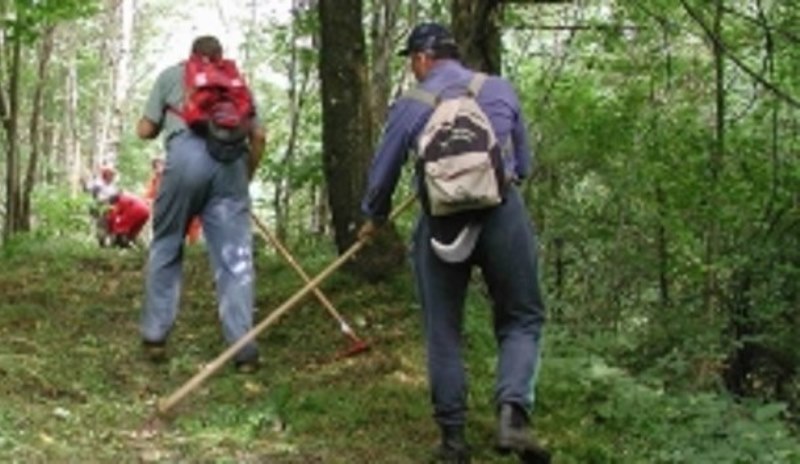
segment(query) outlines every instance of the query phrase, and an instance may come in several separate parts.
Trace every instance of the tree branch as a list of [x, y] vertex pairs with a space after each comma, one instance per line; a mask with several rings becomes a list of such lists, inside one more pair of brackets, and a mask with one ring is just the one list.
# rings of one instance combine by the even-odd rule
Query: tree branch
[[775, 32], [796, 44], [800, 44], [800, 36], [797, 35], [787, 30], [772, 25], [766, 20], [766, 16], [763, 11], [763, 8], [759, 7], [759, 17], [753, 17], [732, 7], [724, 7], [723, 10], [727, 13], [751, 23], [755, 24], [764, 29], [765, 33], [770, 33]]
[[686, 0], [680, 0], [681, 4], [689, 16], [702, 28], [706, 35], [720, 50], [727, 57], [740, 69], [758, 82], [771, 92], [786, 102], [797, 108], [800, 108], [800, 100], [787, 93], [755, 71], [742, 60], [731, 52], [723, 41], [721, 37], [714, 33], [708, 25], [703, 20], [699, 12], [690, 6]]
[[520, 30], [532, 30], [555, 31], [573, 32], [584, 31], [599, 31], [604, 32], [611, 31], [615, 32], [628, 31], [640, 31], [647, 28], [633, 25], [611, 24], [576, 24], [568, 25], [546, 24], [533, 24], [529, 25], [523, 25], [507, 27], [505, 29]]

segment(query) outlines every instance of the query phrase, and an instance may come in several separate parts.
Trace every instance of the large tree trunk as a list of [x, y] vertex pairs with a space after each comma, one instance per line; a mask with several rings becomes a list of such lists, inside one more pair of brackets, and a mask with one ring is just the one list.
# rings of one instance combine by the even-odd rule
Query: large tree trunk
[[323, 114], [323, 164], [327, 183], [337, 249], [342, 253], [354, 242], [358, 225], [362, 219], [359, 204], [365, 189], [365, 175], [371, 154], [369, 95], [364, 34], [362, 23], [363, 0], [337, 0], [335, 4], [331, 1], [322, 1], [318, 4], [321, 27], [321, 48], [319, 61]]
[[548, 4], [569, 3], [574, 0], [451, 0], [451, 28], [457, 43], [461, 44], [462, 59], [471, 68], [494, 74], [500, 74], [502, 70], [502, 36], [501, 23], [502, 5], [506, 3], [531, 4]]
[[34, 90], [30, 120], [29, 134], [30, 152], [22, 193], [19, 212], [21, 223], [21, 230], [27, 231], [31, 230], [31, 197], [35, 185], [38, 168], [40, 143], [42, 136], [39, 130], [43, 103], [43, 97], [47, 76], [47, 69], [52, 53], [54, 41], [54, 27], [50, 27], [45, 32], [41, 40], [38, 59], [37, 78]]
[[452, 31], [457, 43], [461, 44], [462, 60], [471, 68], [498, 75], [501, 71], [501, 41], [500, 18], [500, 0], [452, 0], [451, 5]]

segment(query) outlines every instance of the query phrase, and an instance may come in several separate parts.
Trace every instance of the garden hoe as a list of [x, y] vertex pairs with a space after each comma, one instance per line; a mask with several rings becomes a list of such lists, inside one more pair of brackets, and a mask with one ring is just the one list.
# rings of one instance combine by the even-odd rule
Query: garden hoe
[[[353, 245], [291, 297], [216, 358], [206, 365], [196, 374], [168, 397], [159, 400], [157, 406], [157, 414], [161, 417], [169, 417], [169, 412], [183, 399], [212, 375], [222, 368], [222, 366], [234, 357], [236, 353], [246, 345], [254, 340], [259, 334], [272, 325], [284, 314], [310, 293], [322, 282], [349, 260], [369, 242], [369, 238], [365, 237], [356, 241]], [[392, 220], [414, 203], [415, 196], [410, 196], [394, 209], [388, 220]]]
[[[351, 345], [337, 357], [344, 357], [353, 356], [369, 349], [369, 345], [357, 336], [350, 326], [336, 309], [331, 302], [319, 288], [313, 287], [312, 292], [319, 301], [339, 324], [340, 329], [344, 335], [348, 337], [351, 341]], [[257, 228], [259, 235], [276, 248], [279, 253], [293, 268], [302, 279], [307, 283], [311, 280], [310, 278], [297, 261], [280, 241], [266, 226], [259, 218], [251, 214], [252, 219]]]

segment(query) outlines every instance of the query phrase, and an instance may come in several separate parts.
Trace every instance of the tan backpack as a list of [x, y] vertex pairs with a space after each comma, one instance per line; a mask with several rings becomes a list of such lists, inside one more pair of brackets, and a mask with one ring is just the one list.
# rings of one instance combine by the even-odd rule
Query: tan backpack
[[428, 214], [435, 216], [445, 216], [464, 211], [486, 209], [502, 203], [504, 187], [504, 171], [502, 159], [502, 151], [488, 117], [475, 99], [488, 76], [476, 72], [463, 95], [445, 99], [418, 88], [409, 91], [405, 95], [435, 107], [420, 135], [417, 146], [417, 171], [420, 178], [422, 204]]

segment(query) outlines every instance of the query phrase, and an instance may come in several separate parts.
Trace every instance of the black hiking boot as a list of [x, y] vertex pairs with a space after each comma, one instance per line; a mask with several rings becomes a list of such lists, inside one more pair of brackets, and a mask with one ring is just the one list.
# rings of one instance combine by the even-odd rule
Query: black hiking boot
[[505, 403], [500, 406], [498, 424], [496, 450], [503, 455], [513, 452], [518, 456], [520, 463], [527, 464], [549, 464], [551, 460], [551, 455], [546, 449], [539, 445], [530, 432], [528, 416], [522, 407], [509, 403]]
[[433, 464], [470, 464], [471, 460], [469, 446], [466, 441], [464, 435], [464, 426], [441, 426], [442, 442], [436, 450], [430, 462]]
[[167, 359], [166, 341], [153, 342], [153, 341], [142, 340], [142, 346], [144, 354], [148, 361], [155, 363], [164, 363]]

